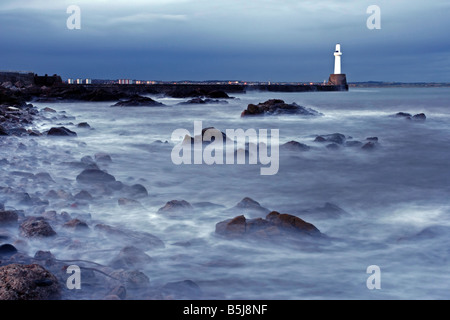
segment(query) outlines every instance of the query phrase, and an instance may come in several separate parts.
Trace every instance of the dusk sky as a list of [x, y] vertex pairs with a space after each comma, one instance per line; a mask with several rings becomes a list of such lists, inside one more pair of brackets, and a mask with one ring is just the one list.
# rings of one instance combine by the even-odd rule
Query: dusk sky
[[[347, 0], [150, 0], [85, 0], [79, 1], [51, 0], [1, 0], [0, 5], [0, 70], [16, 70], [31, 71], [41, 74], [60, 74], [64, 79], [71, 78], [162, 80], [213, 80], [286, 81], [324, 81], [333, 71], [335, 43], [342, 43], [342, 68], [349, 82], [362, 81], [450, 82], [450, 0], [387, 0], [383, 1]], [[365, 23], [370, 15], [366, 11], [369, 5], [378, 5], [381, 10], [381, 29], [370, 30]], [[66, 23], [70, 15], [66, 11], [71, 4], [81, 8], [81, 30], [68, 30]]]

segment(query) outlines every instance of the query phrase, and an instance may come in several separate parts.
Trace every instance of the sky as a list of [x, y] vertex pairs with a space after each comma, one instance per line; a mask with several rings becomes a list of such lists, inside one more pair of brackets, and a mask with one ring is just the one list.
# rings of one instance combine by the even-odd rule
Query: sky
[[[342, 72], [347, 74], [347, 81], [450, 82], [450, 1], [446, 0], [369, 0], [134, 0], [1, 0], [0, 5], [0, 70], [32, 71], [39, 74], [60, 74], [64, 79], [71, 78], [159, 80], [222, 80], [323, 82], [333, 73], [335, 44], [340, 42], [342, 51]], [[80, 29], [68, 29], [67, 21], [71, 16], [66, 9], [73, 4], [80, 8]], [[380, 7], [380, 29], [369, 29], [366, 22], [373, 14], [366, 11], [371, 4]]]

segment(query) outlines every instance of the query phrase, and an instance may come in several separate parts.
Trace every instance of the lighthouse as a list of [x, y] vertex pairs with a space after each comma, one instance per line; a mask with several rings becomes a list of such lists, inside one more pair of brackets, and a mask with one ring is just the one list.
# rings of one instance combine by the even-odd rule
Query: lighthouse
[[346, 78], [346, 74], [342, 74], [341, 63], [341, 58], [342, 54], [341, 49], [341, 45], [338, 43], [335, 48], [334, 55], [335, 59], [334, 68], [334, 73], [330, 75], [328, 83], [328, 85], [338, 86], [340, 90], [348, 90], [348, 86]]
[[342, 55], [341, 48], [340, 44], [336, 44], [336, 48], [334, 53], [335, 59], [334, 74], [341, 74], [341, 57]]

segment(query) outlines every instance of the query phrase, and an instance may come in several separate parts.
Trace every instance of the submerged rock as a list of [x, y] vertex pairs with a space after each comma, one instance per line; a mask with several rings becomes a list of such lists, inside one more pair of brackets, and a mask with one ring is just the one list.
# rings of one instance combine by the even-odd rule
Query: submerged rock
[[345, 143], [346, 141], [346, 136], [340, 133], [334, 133], [332, 134], [320, 135], [316, 137], [314, 141], [317, 142], [328, 142], [337, 144], [341, 145]]
[[78, 182], [88, 184], [108, 183], [116, 181], [115, 177], [111, 175], [104, 171], [96, 169], [86, 169], [77, 176], [76, 179]]
[[134, 246], [146, 250], [165, 247], [164, 242], [157, 237], [149, 233], [143, 232], [138, 232], [130, 230], [123, 228], [114, 227], [109, 225], [103, 224], [98, 224], [94, 226], [94, 230], [108, 237], [109, 239], [116, 240], [122, 244]]
[[140, 265], [145, 265], [149, 263], [153, 262], [153, 259], [142, 250], [133, 246], [128, 246], [123, 248], [110, 264], [111, 267], [116, 268], [122, 268], [126, 269], [133, 268]]
[[261, 206], [260, 203], [248, 197], [245, 197], [238, 203], [233, 207], [227, 210], [229, 212], [238, 212], [242, 214], [258, 215], [263, 214], [268, 214], [271, 210]]
[[241, 114], [242, 117], [248, 116], [261, 115], [272, 115], [289, 114], [293, 114], [307, 116], [318, 116], [322, 114], [313, 109], [300, 106], [295, 103], [289, 104], [286, 103], [282, 100], [276, 99], [272, 99], [257, 105], [249, 104], [246, 110], [244, 110]]
[[164, 205], [166, 206], [161, 207], [158, 211], [158, 213], [171, 215], [175, 215], [180, 213], [192, 211], [194, 209], [193, 208], [190, 203], [184, 200], [171, 200]]
[[12, 264], [0, 267], [0, 300], [56, 300], [61, 298], [61, 292], [58, 280], [54, 275], [41, 266], [36, 264], [27, 265], [15, 264]]
[[312, 148], [307, 145], [296, 141], [290, 141], [280, 145], [280, 149], [282, 150], [291, 151], [296, 151], [294, 152], [301, 151], [308, 151]]
[[198, 299], [202, 297], [203, 293], [201, 289], [194, 281], [190, 280], [185, 280], [183, 281], [171, 282], [166, 284], [160, 289], [163, 295], [171, 297], [173, 299]]

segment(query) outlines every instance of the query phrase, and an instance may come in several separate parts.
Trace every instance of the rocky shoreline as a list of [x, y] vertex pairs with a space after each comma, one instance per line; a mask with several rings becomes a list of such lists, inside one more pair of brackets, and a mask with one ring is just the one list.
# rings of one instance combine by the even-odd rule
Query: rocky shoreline
[[[75, 139], [76, 133], [61, 125], [56, 126], [45, 132], [40, 132], [33, 126], [36, 121], [47, 121], [59, 123], [76, 119], [49, 108], [39, 110], [27, 101], [59, 101], [63, 100], [104, 101], [119, 101], [117, 106], [162, 106], [153, 100], [143, 99], [134, 93], [99, 91], [84, 91], [80, 88], [63, 92], [59, 89], [29, 88], [18, 90], [0, 88], [0, 270], [0, 300], [9, 299], [14, 300], [27, 299], [40, 300], [63, 299], [109, 299], [113, 300], [136, 299], [204, 299], [209, 297], [198, 284], [188, 278], [154, 286], [148, 275], [141, 271], [143, 266], [156, 264], [152, 252], [165, 249], [168, 244], [153, 234], [128, 229], [122, 226], [114, 226], [93, 218], [88, 209], [91, 204], [106, 198], [113, 198], [121, 209], [142, 208], [140, 200], [149, 197], [149, 192], [143, 184], [128, 184], [118, 180], [108, 169], [108, 164], [113, 160], [111, 156], [100, 152], [76, 160], [67, 155], [66, 164], [70, 169], [64, 179], [53, 177], [51, 156], [40, 158], [40, 139], [59, 139]], [[245, 198], [234, 207], [229, 209], [213, 203], [192, 204], [184, 200], [170, 200], [156, 213], [175, 219], [188, 213], [219, 206], [229, 215], [229, 219], [217, 222], [210, 229], [219, 237], [232, 241], [279, 241], [286, 243], [302, 245], [306, 243], [317, 245], [326, 244], [330, 239], [315, 226], [297, 216], [265, 208], [253, 199]], [[314, 142], [331, 150], [347, 147], [359, 147], [365, 150], [372, 150], [379, 146], [378, 137], [369, 137], [361, 142], [340, 133], [315, 135]], [[277, 115], [286, 110], [288, 114], [319, 116], [318, 112], [279, 100], [270, 100], [258, 105], [249, 105], [245, 115]], [[81, 251], [94, 251], [99, 240], [108, 251], [100, 254], [107, 263], [82, 258], [66, 260], [46, 248], [53, 247], [58, 252], [62, 250]], [[327, 203], [322, 207], [302, 210], [302, 216], [319, 216], [323, 219], [336, 219], [348, 213], [334, 204]], [[88, 289], [81, 296], [67, 287], [68, 269], [71, 265], [79, 266], [83, 275], [83, 286]], [[313, 148], [296, 141], [291, 141], [281, 145], [281, 149], [288, 152], [303, 152]], [[197, 93], [206, 99], [189, 100], [188, 103], [203, 103], [209, 99], [229, 99], [228, 94], [217, 92]], [[421, 122], [427, 118], [424, 114], [413, 116], [406, 113], [397, 113], [396, 117]], [[49, 171], [36, 171], [37, 164], [45, 164]], [[79, 123], [78, 128], [90, 128], [88, 123]], [[174, 245], [186, 246], [190, 243], [178, 243]]]

